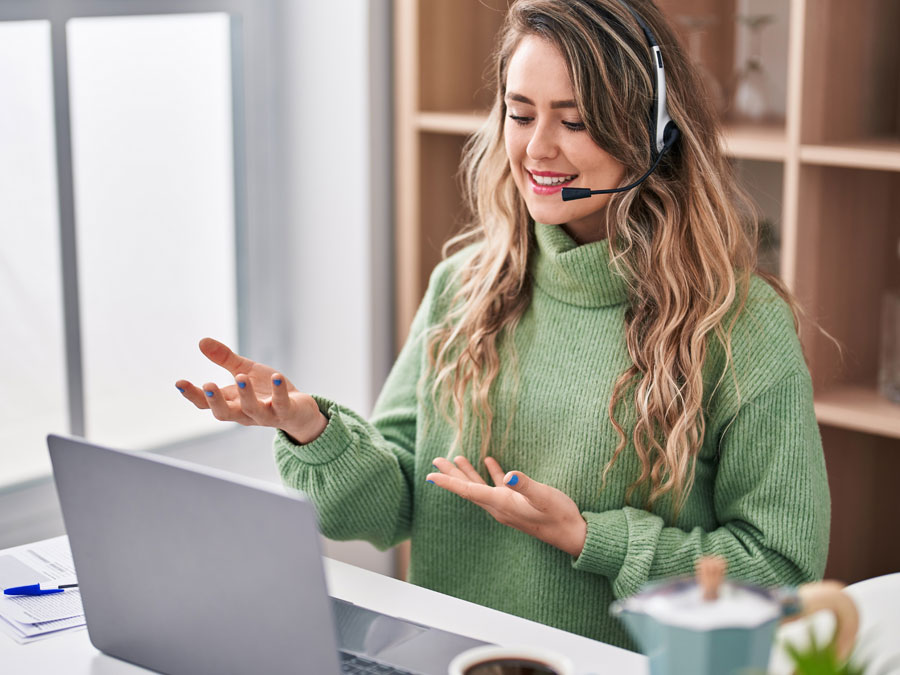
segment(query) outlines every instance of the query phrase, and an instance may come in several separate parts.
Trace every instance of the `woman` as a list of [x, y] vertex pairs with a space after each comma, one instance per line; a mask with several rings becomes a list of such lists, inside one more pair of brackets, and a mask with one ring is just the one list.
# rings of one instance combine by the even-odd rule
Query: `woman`
[[[188, 400], [225, 420], [276, 427], [275, 458], [285, 482], [306, 492], [318, 508], [322, 533], [334, 539], [367, 539], [383, 550], [411, 537], [410, 582], [613, 644], [633, 646], [609, 610], [611, 600], [635, 593], [647, 581], [690, 572], [701, 553], [725, 555], [731, 575], [764, 585], [791, 584], [822, 577], [827, 553], [830, 499], [809, 374], [797, 334], [799, 308], [779, 280], [755, 271], [757, 230], [720, 148], [718, 127], [697, 77], [657, 8], [648, 0], [519, 0], [510, 8], [496, 55], [496, 98], [487, 123], [468, 143], [463, 166], [473, 225], [448, 245], [456, 251], [436, 267], [424, 300], [369, 422], [337, 403], [298, 392], [279, 372], [241, 357], [211, 339], [200, 342], [204, 354], [233, 373], [236, 383], [224, 389], [178, 382]], [[665, 57], [667, 109], [681, 133], [655, 143], [664, 85], [655, 81], [654, 38]], [[633, 189], [563, 202], [561, 187], [613, 188], [630, 186], [656, 167]]]

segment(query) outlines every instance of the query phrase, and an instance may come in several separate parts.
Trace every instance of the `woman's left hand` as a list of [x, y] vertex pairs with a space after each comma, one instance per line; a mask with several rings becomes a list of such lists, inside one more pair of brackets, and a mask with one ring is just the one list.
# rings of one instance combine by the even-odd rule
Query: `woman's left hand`
[[483, 508], [500, 523], [512, 527], [560, 549], [577, 558], [583, 550], [587, 529], [587, 525], [574, 501], [558, 489], [531, 479], [521, 472], [513, 471], [505, 474], [496, 460], [490, 457], [485, 458], [485, 465], [496, 487], [491, 487], [484, 481], [468, 460], [458, 455], [452, 462], [445, 458], [436, 458], [433, 463], [439, 472], [430, 473], [426, 478], [435, 484]]

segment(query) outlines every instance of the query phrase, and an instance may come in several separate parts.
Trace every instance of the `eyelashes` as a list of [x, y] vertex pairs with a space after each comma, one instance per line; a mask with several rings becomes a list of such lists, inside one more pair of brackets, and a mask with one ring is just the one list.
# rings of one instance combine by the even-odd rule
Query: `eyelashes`
[[[561, 124], [569, 130], [575, 132], [584, 131], [586, 128], [584, 123], [578, 122], [561, 121]], [[509, 114], [508, 117], [520, 126], [526, 126], [533, 121], [533, 117], [520, 116]]]

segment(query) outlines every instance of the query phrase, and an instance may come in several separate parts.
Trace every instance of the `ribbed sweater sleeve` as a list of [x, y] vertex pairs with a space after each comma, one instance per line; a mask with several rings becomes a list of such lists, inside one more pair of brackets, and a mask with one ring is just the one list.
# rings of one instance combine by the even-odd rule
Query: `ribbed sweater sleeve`
[[588, 525], [584, 552], [572, 562], [575, 569], [608, 576], [615, 596], [621, 598], [636, 593], [646, 581], [691, 573], [698, 555], [721, 554], [729, 561], [729, 575], [766, 585], [806, 582], [821, 577], [827, 555], [830, 514], [830, 501], [820, 435], [813, 407], [812, 384], [807, 370], [786, 376], [744, 404], [720, 438], [719, 463], [714, 485], [713, 506], [719, 527], [708, 532], [697, 526], [689, 531], [665, 525], [662, 518], [646, 511], [628, 507], [599, 513], [583, 513]]
[[322, 534], [334, 540], [365, 539], [383, 551], [409, 537], [413, 513], [412, 487], [417, 429], [417, 408], [416, 393], [432, 300], [440, 273], [437, 269], [411, 326], [409, 337], [392, 369], [376, 404], [370, 422], [351, 410], [325, 398], [314, 396], [328, 423], [322, 435], [306, 445], [296, 445], [280, 430], [276, 435], [274, 446], [276, 464], [285, 484], [304, 492], [315, 505]]

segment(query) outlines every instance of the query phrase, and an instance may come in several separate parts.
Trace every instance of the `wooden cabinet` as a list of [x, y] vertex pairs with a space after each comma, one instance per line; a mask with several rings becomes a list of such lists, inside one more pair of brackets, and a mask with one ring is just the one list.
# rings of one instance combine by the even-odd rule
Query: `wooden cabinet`
[[[819, 322], [841, 345], [841, 351], [806, 320], [801, 335], [815, 384], [816, 408], [826, 453], [833, 500], [832, 540], [827, 575], [850, 582], [900, 569], [900, 499], [892, 489], [900, 473], [900, 406], [879, 396], [876, 387], [881, 296], [889, 288], [900, 286], [900, 40], [896, 40], [900, 3], [891, 0], [658, 0], [692, 53], [699, 58], [726, 93], [734, 86], [733, 74], [745, 59], [747, 37], [735, 18], [748, 13], [773, 13], [775, 22], [764, 32], [766, 67], [772, 81], [771, 117], [760, 123], [737, 122], [727, 109], [724, 145], [747, 188], [774, 229], [775, 255], [761, 255], [762, 264], [776, 270], [800, 299], [809, 317]], [[397, 336], [401, 345], [444, 242], [464, 221], [457, 172], [464, 139], [482, 123], [493, 96], [487, 63], [507, 6], [507, 0], [395, 0]], [[705, 17], [710, 25], [699, 46], [691, 43], [685, 16]]]

